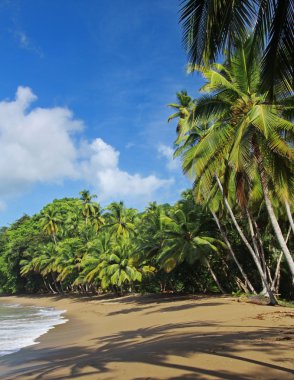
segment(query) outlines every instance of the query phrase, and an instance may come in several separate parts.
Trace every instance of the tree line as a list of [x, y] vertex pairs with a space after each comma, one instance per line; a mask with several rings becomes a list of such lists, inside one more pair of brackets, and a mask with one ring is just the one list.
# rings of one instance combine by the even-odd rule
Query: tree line
[[[3, 227], [0, 231], [0, 292], [5, 293], [45, 293], [60, 294], [77, 293], [90, 295], [105, 292], [124, 294], [131, 292], [216, 293], [257, 293], [264, 289], [253, 260], [246, 252], [246, 246], [238, 234], [232, 227], [232, 221], [223, 214], [221, 229], [218, 221], [208, 209], [196, 203], [191, 189], [183, 192], [181, 199], [173, 205], [150, 203], [142, 213], [130, 208], [126, 208], [122, 202], [114, 202], [103, 209], [94, 199], [94, 195], [85, 190], [80, 193], [80, 198], [66, 198], [53, 201], [32, 217], [25, 215], [9, 227]], [[272, 276], [271, 287], [287, 299], [293, 295], [290, 284], [291, 280], [288, 268], [272, 235], [263, 213], [256, 223], [264, 223], [266, 228], [260, 235], [264, 242], [263, 263], [268, 274]], [[243, 229], [247, 229], [247, 225], [241, 215], [235, 215]]]

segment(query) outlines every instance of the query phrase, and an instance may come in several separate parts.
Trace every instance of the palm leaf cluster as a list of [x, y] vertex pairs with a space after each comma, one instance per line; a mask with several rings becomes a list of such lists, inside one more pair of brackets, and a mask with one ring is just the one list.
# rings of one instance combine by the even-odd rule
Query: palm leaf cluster
[[245, 42], [250, 33], [252, 37], [252, 43], [249, 55], [252, 60], [256, 54], [262, 52], [261, 60], [262, 68], [262, 86], [264, 91], [268, 91], [271, 99], [279, 89], [284, 93], [291, 93], [293, 89], [293, 81], [294, 67], [293, 63], [294, 49], [294, 4], [292, 0], [240, 0], [236, 1], [226, 0], [182, 0], [180, 21], [183, 27], [183, 41], [191, 64], [207, 64], [215, 62], [220, 55], [226, 53], [230, 56], [234, 55], [234, 50], [240, 41]]

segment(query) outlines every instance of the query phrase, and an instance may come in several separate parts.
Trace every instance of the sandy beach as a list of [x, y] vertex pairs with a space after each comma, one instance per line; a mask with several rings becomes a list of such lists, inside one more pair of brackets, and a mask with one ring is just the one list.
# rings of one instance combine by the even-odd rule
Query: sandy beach
[[17, 297], [1, 297], [0, 301], [39, 306], [53, 306], [59, 309], [66, 309], [66, 317], [69, 321], [65, 324], [57, 326], [39, 339], [40, 343], [23, 349], [16, 353], [0, 358], [0, 380], [35, 379], [94, 379], [233, 379], [294, 379], [294, 310], [280, 307], [271, 307], [241, 302], [229, 297], [209, 297], [131, 296], [113, 299], [104, 297], [82, 298], [49, 297], [37, 296], [19, 296]]

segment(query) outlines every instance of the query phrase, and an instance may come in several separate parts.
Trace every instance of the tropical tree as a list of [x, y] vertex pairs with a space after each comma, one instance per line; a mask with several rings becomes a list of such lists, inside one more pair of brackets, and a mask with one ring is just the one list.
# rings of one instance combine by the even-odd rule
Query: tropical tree
[[174, 119], [178, 119], [178, 122], [176, 130], [179, 139], [186, 134], [189, 127], [188, 121], [191, 121], [192, 116], [195, 109], [195, 104], [192, 98], [188, 94], [186, 90], [182, 90], [176, 94], [177, 99], [178, 103], [172, 103], [167, 105], [177, 111], [171, 115], [168, 119], [168, 123]]
[[273, 98], [275, 90], [282, 87], [283, 92], [293, 92], [293, 82], [294, 30], [293, 26], [294, 20], [294, 9], [292, 0], [252, 0], [245, 1], [217, 0], [213, 1], [207, 0], [183, 0], [182, 4], [180, 20], [183, 26], [183, 41], [187, 51], [189, 59], [192, 64], [208, 64], [216, 61], [217, 57], [225, 52], [231, 57], [240, 40], [244, 42], [248, 37], [248, 33], [253, 34], [253, 40], [248, 57], [253, 58], [256, 53], [262, 52], [261, 62], [262, 66], [262, 86], [265, 91], [269, 91], [271, 98]]
[[43, 211], [42, 215], [40, 219], [40, 223], [42, 228], [45, 233], [46, 234], [51, 236], [52, 237], [55, 244], [57, 243], [56, 237], [58, 230], [59, 232], [59, 227], [62, 221], [62, 220], [56, 209], [49, 207]]
[[114, 236], [118, 238], [127, 238], [134, 233], [135, 229], [135, 223], [134, 225], [135, 218], [137, 214], [137, 211], [133, 209], [125, 209], [123, 202], [113, 202], [105, 209], [109, 211], [105, 216], [106, 220], [105, 227], [109, 229]]
[[[283, 118], [280, 110], [281, 106], [267, 103], [266, 94], [262, 93], [260, 78], [260, 61], [257, 55], [254, 60], [250, 58], [250, 48], [252, 41], [248, 40], [245, 44], [240, 44], [235, 54], [226, 65], [215, 64], [208, 68], [196, 68], [203, 74], [207, 81], [201, 90], [209, 94], [198, 100], [197, 113], [199, 118], [207, 118], [211, 124], [206, 136], [196, 147], [194, 153], [194, 158], [198, 157], [195, 169], [200, 177], [204, 177], [208, 180], [214, 176], [217, 171], [216, 166], [219, 166], [218, 159], [227, 159], [227, 167], [235, 172], [237, 194], [244, 191], [244, 179], [251, 179], [258, 173], [259, 180], [268, 214], [278, 241], [286, 257], [291, 273], [294, 279], [294, 264], [276, 217], [270, 196], [270, 186], [276, 188], [276, 182], [271, 180], [276, 178], [279, 172], [279, 182], [284, 188], [291, 187], [290, 178], [293, 174], [293, 167], [294, 151], [291, 145], [283, 138], [284, 132], [289, 131], [294, 132], [294, 124]], [[207, 149], [206, 154], [203, 149]]]
[[[202, 98], [198, 99], [192, 125], [199, 123], [208, 125], [207, 130], [203, 132], [199, 139], [189, 140], [189, 132], [179, 151], [183, 156], [183, 169], [196, 179], [196, 189], [207, 198], [215, 180], [224, 198], [224, 202], [230, 213], [243, 241], [250, 251], [254, 260], [256, 253], [248, 242], [236, 221], [226, 196], [229, 187], [228, 180], [234, 176], [236, 188], [234, 192], [243, 205], [249, 199], [252, 183], [258, 179], [259, 184], [272, 226], [289, 266], [292, 276], [294, 272], [293, 260], [282, 233], [275, 213], [270, 193], [271, 187], [276, 195], [279, 188], [286, 189], [288, 199], [291, 198], [293, 181], [293, 149], [291, 145], [284, 137], [286, 133], [293, 133], [293, 123], [283, 117], [283, 104], [272, 104], [267, 101], [267, 96], [262, 92], [261, 79], [261, 66], [259, 57], [251, 58], [250, 51], [252, 40], [248, 39], [244, 44], [240, 42], [234, 56], [227, 60], [225, 64], [214, 64], [209, 67], [194, 66], [192, 69], [202, 73], [207, 82], [201, 90], [206, 93]], [[260, 264], [256, 261], [257, 265], [262, 276]], [[219, 178], [223, 178], [224, 190]]]
[[[209, 127], [209, 120], [197, 118], [197, 122], [194, 115], [197, 113], [196, 106], [196, 99], [193, 102], [195, 108], [192, 115], [185, 120], [185, 129], [183, 134], [181, 129], [177, 129], [178, 137], [175, 142], [176, 149], [174, 155], [176, 157], [187, 154], [187, 152], [190, 152], [191, 147], [196, 146], [205, 136]], [[221, 225], [216, 213], [215, 205], [211, 205], [211, 201], [213, 198], [213, 204], [217, 203], [217, 208], [221, 207], [222, 195], [217, 199], [217, 192], [213, 188], [210, 194], [214, 194], [208, 196], [207, 191], [205, 197], [199, 192], [195, 194], [198, 202], [204, 206], [208, 204], [208, 199], [210, 204], [209, 208], [215, 222], [230, 253], [245, 281], [244, 287], [247, 292], [249, 290], [255, 294], [255, 290], [243, 269], [229, 241], [226, 233], [224, 229]], [[181, 195], [191, 202], [189, 206], [192, 210], [194, 201], [193, 196], [189, 191]], [[201, 187], [198, 182], [197, 187]], [[192, 176], [193, 179], [194, 172]]]
[[124, 285], [129, 284], [131, 285], [134, 282], [141, 282], [143, 274], [152, 273], [154, 269], [150, 266], [143, 265], [135, 260], [132, 254], [136, 248], [130, 241], [124, 240], [120, 240], [113, 245], [110, 254], [101, 255], [101, 261], [99, 267], [99, 277], [101, 280], [101, 284], [102, 288], [107, 288], [112, 285], [118, 288], [122, 295]]
[[97, 234], [99, 232], [102, 227], [105, 223], [105, 220], [103, 216], [102, 215], [102, 210], [99, 204], [96, 204], [94, 208], [93, 212], [91, 216], [91, 224], [94, 228]]
[[80, 192], [82, 204], [82, 213], [85, 218], [85, 220], [86, 224], [87, 224], [90, 217], [95, 214], [96, 210], [96, 205], [93, 204], [92, 199], [98, 197], [95, 194], [91, 195], [89, 190], [83, 190]]
[[99, 276], [101, 265], [101, 258], [106, 256], [110, 254], [114, 241], [112, 237], [108, 231], [104, 230], [105, 231], [101, 231], [99, 235], [91, 245], [93, 249], [86, 252], [83, 256], [81, 262], [81, 266], [82, 270], [81, 272], [75, 281], [75, 284], [79, 284], [83, 283], [97, 286], [101, 282]]
[[203, 262], [207, 267], [210, 273], [217, 285], [220, 291], [224, 294], [224, 291], [211, 266], [209, 260], [209, 254], [220, 252], [218, 247], [224, 244], [219, 240], [206, 235], [201, 230], [201, 222], [195, 218], [196, 215], [192, 212], [185, 213], [182, 209], [178, 208], [172, 216], [163, 216], [163, 221], [166, 227], [165, 232], [165, 238], [163, 243], [163, 247], [158, 258], [164, 269], [168, 272], [172, 271], [177, 265], [185, 261], [192, 265], [198, 260]]

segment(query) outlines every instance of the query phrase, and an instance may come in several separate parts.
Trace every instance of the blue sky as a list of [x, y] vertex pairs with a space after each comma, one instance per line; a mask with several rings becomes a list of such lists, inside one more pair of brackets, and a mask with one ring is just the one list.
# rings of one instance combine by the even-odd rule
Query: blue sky
[[178, 22], [179, 0], [87, 0], [37, 0], [7, 0], [0, 3], [0, 42], [2, 49], [0, 80], [0, 225], [9, 224], [26, 213], [31, 214], [38, 212], [47, 202], [66, 196], [78, 196], [79, 191], [85, 188], [98, 195], [98, 200], [104, 205], [115, 200], [124, 200], [127, 206], [142, 208], [151, 200], [162, 202], [174, 202], [189, 184], [182, 174], [178, 163], [171, 160], [171, 150], [175, 136], [175, 124], [166, 124], [171, 111], [166, 104], [175, 101], [175, 92], [184, 89], [195, 96], [202, 82], [196, 75], [188, 76], [185, 72], [186, 58], [181, 43], [181, 31]]

